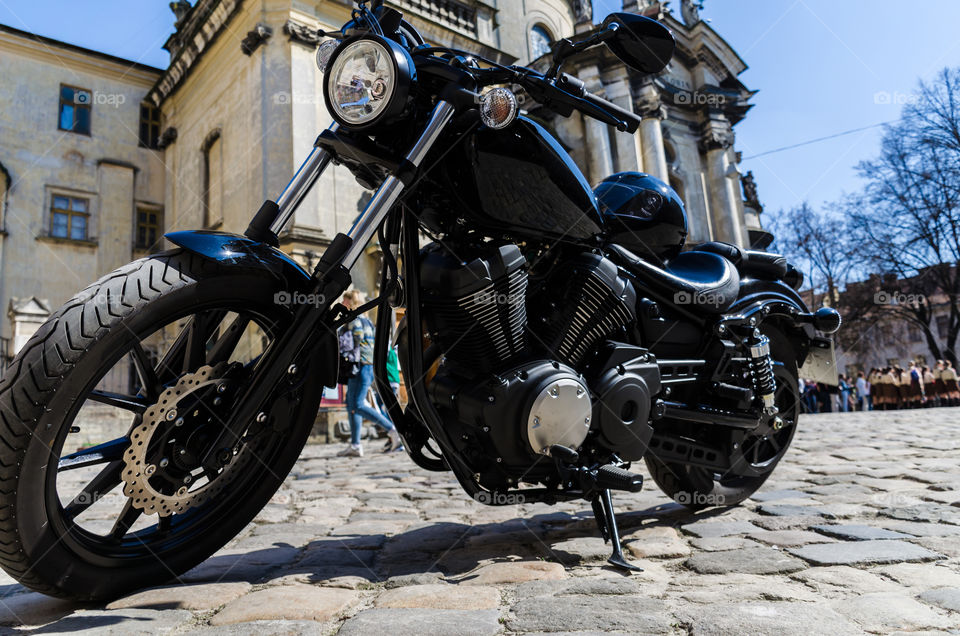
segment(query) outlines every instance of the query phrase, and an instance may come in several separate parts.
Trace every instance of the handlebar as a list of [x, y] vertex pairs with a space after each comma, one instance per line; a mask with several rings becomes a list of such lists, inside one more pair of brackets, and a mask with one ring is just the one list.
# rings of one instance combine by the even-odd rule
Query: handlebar
[[[642, 119], [632, 112], [587, 91], [582, 80], [564, 73], [556, 81], [524, 67], [509, 67], [497, 65], [492, 68], [479, 68], [470, 65], [466, 58], [455, 55], [447, 62], [460, 70], [469, 74], [482, 85], [490, 85], [506, 83], [516, 83], [525, 88], [532, 98], [547, 108], [562, 116], [570, 116], [574, 110], [612, 126], [616, 127], [619, 131], [634, 134], [638, 129]], [[419, 50], [419, 54], [428, 54], [437, 51], [454, 52], [454, 50], [435, 47], [424, 47]]]
[[632, 112], [587, 91], [583, 81], [564, 73], [556, 82], [557, 87], [577, 98], [581, 103], [575, 105], [582, 113], [614, 126], [622, 132], [628, 132], [632, 134], [636, 132], [642, 120]]

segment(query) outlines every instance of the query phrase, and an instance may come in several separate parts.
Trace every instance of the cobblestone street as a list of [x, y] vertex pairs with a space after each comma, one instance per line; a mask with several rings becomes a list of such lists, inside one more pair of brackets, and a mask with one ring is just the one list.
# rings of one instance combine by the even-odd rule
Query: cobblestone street
[[273, 502], [252, 525], [214, 557], [182, 577], [182, 585], [145, 591], [103, 606], [81, 607], [26, 591], [4, 575], [0, 616], [7, 631], [38, 629], [40, 633], [365, 634], [411, 635], [570, 632], [697, 634], [837, 634], [960, 631], [960, 409], [810, 416], [804, 417], [792, 451], [760, 492], [742, 506], [693, 514], [668, 500], [650, 481], [642, 494], [614, 494], [628, 555], [645, 570], [627, 577], [604, 566], [610, 549], [598, 537], [588, 503], [488, 507], [470, 501], [448, 475], [421, 472], [402, 454], [387, 456], [371, 453], [361, 460], [335, 458], [336, 446], [310, 446]]

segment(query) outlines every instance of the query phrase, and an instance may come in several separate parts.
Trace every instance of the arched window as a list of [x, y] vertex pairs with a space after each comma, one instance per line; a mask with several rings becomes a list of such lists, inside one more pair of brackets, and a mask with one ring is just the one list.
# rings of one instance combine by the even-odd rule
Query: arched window
[[217, 227], [223, 223], [223, 166], [221, 131], [217, 129], [209, 134], [202, 147], [203, 157], [203, 193], [204, 227], [209, 228]]
[[530, 48], [530, 56], [531, 60], [535, 60], [546, 54], [550, 53], [551, 49], [551, 45], [553, 38], [544, 26], [538, 24], [531, 27], [529, 34]]

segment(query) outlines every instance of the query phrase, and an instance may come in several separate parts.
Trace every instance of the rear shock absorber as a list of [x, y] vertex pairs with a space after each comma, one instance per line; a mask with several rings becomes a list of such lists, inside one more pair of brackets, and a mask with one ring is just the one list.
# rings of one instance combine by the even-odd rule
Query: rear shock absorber
[[757, 330], [755, 330], [748, 342], [750, 357], [749, 367], [756, 395], [760, 397], [763, 403], [764, 411], [769, 414], [777, 414], [775, 403], [775, 392], [776, 386], [773, 369], [773, 362], [770, 356], [769, 339]]

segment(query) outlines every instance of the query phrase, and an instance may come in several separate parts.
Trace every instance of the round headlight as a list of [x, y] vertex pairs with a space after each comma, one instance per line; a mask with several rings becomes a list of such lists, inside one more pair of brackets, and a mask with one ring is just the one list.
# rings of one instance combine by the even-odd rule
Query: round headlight
[[413, 66], [408, 53], [394, 42], [371, 36], [362, 36], [340, 46], [328, 61], [325, 85], [325, 96], [328, 108], [335, 119], [342, 125], [354, 128], [364, 128], [374, 125], [385, 118], [396, 114], [406, 101]]

